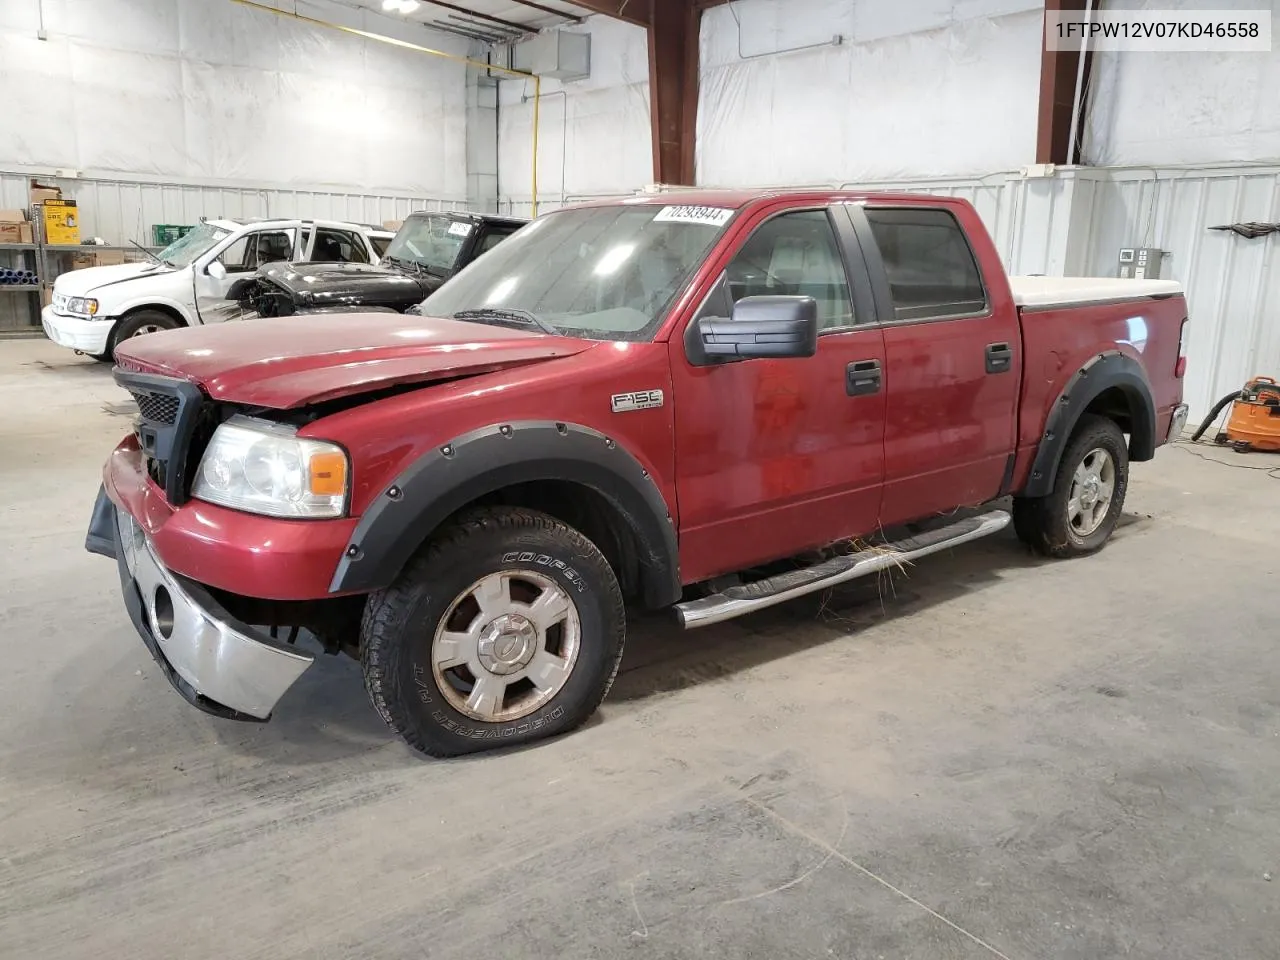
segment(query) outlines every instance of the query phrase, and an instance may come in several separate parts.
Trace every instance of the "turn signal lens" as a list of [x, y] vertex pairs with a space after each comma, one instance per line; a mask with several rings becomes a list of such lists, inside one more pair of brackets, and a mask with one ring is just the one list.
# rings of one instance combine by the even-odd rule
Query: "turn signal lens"
[[346, 481], [347, 462], [345, 455], [339, 452], [321, 452], [312, 454], [309, 463], [309, 491], [314, 496], [343, 496], [346, 491]]

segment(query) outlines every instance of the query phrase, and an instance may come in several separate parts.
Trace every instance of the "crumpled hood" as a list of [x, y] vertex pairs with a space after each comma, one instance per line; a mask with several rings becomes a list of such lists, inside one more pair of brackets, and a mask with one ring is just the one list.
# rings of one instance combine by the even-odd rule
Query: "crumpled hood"
[[159, 332], [122, 342], [116, 349], [116, 363], [126, 369], [179, 377], [200, 384], [213, 399], [278, 409], [286, 409], [406, 383], [422, 383], [484, 373], [577, 354], [593, 346], [594, 342], [478, 323], [385, 313], [345, 313], [321, 315], [256, 319], [245, 322]]
[[[55, 282], [55, 292], [72, 297], [81, 297], [105, 286], [132, 280], [136, 278], [170, 271], [170, 268], [147, 261], [92, 267], [70, 271], [58, 275]], [[93, 246], [85, 246], [86, 253], [93, 253]]]
[[371, 304], [404, 307], [419, 303], [443, 281], [424, 274], [416, 277], [390, 267], [365, 264], [325, 263], [274, 263], [260, 269], [258, 275], [290, 294], [296, 304], [306, 307], [319, 307], [354, 304]]

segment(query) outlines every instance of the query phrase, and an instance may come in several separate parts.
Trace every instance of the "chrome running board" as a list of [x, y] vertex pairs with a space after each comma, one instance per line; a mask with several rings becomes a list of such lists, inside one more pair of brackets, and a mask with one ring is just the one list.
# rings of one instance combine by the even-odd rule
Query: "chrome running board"
[[737, 585], [711, 596], [674, 605], [677, 617], [683, 628], [691, 629], [724, 621], [880, 571], [964, 543], [997, 533], [1011, 522], [1010, 514], [1004, 511], [995, 511], [973, 517], [899, 541], [848, 555], [833, 558], [808, 567], [776, 575], [753, 583]]

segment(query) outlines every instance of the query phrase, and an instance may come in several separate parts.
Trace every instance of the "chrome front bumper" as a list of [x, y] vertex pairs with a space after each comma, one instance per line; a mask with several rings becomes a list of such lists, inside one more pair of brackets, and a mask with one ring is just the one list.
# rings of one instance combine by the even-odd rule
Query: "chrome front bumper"
[[124, 510], [101, 506], [106, 494], [100, 494], [99, 506], [95, 507], [95, 527], [100, 511], [108, 508], [115, 516], [115, 550], [125, 602], [136, 629], [171, 683], [186, 700], [208, 713], [234, 720], [267, 720], [278, 700], [315, 658], [269, 638], [256, 629], [235, 620], [204, 588], [165, 569], [143, 531]]
[[1186, 404], [1180, 404], [1174, 408], [1166, 438], [1166, 442], [1172, 443], [1180, 438], [1186, 426], [1189, 413], [1189, 406]]

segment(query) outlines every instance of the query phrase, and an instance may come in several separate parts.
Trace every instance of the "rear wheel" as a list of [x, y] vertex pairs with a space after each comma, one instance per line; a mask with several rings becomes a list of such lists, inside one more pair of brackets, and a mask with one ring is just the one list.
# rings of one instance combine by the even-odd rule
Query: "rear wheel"
[[437, 536], [412, 560], [394, 584], [369, 598], [361, 633], [361, 657], [368, 694], [386, 722], [410, 745], [431, 756], [449, 756], [535, 740], [571, 730], [590, 717], [611, 686], [622, 654], [625, 626], [622, 596], [615, 577], [600, 551], [583, 535], [552, 517], [534, 511], [504, 508], [476, 511]]
[[1059, 464], [1052, 492], [1042, 498], [1015, 498], [1013, 514], [1015, 530], [1021, 540], [1043, 555], [1056, 558], [1067, 558], [1091, 553], [1101, 548], [1111, 536], [1120, 517], [1127, 489], [1129, 463], [1124, 435], [1112, 420], [1087, 414], [1081, 420]]

